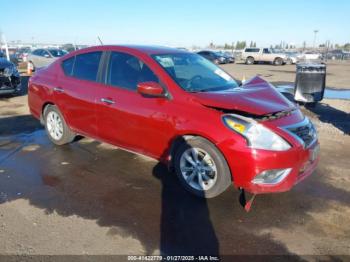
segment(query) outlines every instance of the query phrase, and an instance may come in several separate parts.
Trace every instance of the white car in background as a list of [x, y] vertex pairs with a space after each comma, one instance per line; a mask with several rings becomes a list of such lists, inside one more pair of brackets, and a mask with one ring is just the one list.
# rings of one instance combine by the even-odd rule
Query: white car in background
[[242, 60], [246, 60], [245, 61], [246, 64], [251, 65], [258, 62], [271, 63], [275, 65], [283, 65], [286, 63], [287, 55], [283, 53], [278, 50], [276, 50], [269, 48], [264, 48], [248, 47], [250, 48], [245, 48], [242, 54]]
[[61, 57], [68, 53], [67, 51], [61, 49], [49, 48], [45, 49], [43, 48], [41, 49], [37, 49], [33, 51], [27, 56], [27, 60], [30, 64], [32, 68], [33, 71], [38, 68], [40, 68], [46, 66], [50, 64], [60, 57]]
[[297, 57], [299, 61], [300, 60], [308, 61], [311, 60], [321, 60], [322, 58], [322, 54], [321, 54], [317, 52], [311, 51], [307, 51], [301, 54]]
[[297, 52], [290, 51], [286, 51], [285, 53], [287, 56], [286, 63], [289, 64], [296, 64], [298, 62], [298, 58], [301, 54]]

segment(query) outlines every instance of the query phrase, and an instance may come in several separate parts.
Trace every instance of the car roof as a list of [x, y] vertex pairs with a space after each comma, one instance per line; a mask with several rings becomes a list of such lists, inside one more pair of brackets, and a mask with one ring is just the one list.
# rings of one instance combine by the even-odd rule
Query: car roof
[[180, 53], [188, 53], [188, 51], [175, 48], [162, 46], [148, 45], [102, 45], [98, 46], [94, 46], [86, 48], [79, 50], [83, 50], [87, 51], [89, 50], [94, 51], [92, 50], [97, 51], [102, 50], [100, 51], [118, 49], [128, 51], [126, 50], [133, 51], [138, 51], [144, 53], [148, 55], [159, 54]]

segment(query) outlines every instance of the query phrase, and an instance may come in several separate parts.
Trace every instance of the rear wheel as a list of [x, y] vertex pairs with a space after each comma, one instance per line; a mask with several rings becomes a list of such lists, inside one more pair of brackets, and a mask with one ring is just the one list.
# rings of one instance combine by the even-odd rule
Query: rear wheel
[[283, 59], [278, 57], [278, 59], [277, 57], [274, 61], [274, 65], [279, 66], [283, 64]]
[[250, 65], [254, 64], [254, 58], [252, 57], [248, 57], [246, 60], [246, 64]]
[[75, 133], [73, 133], [67, 125], [62, 115], [56, 106], [52, 105], [48, 105], [45, 109], [44, 112], [44, 116], [45, 128], [49, 138], [54, 144], [59, 145], [63, 145], [69, 143], [73, 141], [75, 137]]
[[200, 137], [195, 137], [179, 145], [175, 155], [175, 160], [174, 164], [176, 173], [183, 186], [190, 192], [197, 196], [205, 198], [212, 198], [224, 192], [231, 183], [231, 178], [230, 171], [225, 159], [219, 150], [212, 143], [205, 139]]

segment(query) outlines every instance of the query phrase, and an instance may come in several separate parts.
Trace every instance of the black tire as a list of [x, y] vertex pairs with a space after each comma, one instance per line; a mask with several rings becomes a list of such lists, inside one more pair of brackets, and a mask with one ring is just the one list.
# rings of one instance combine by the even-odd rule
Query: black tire
[[[232, 182], [230, 170], [226, 161], [222, 153], [218, 150], [216, 146], [209, 141], [201, 137], [195, 137], [181, 143], [178, 147], [175, 153], [174, 164], [175, 172], [179, 179], [181, 183], [185, 188], [186, 190], [195, 195], [204, 198], [212, 198], [222, 193], [229, 187]], [[217, 172], [216, 173], [217, 178], [215, 182], [212, 187], [207, 190], [199, 190], [194, 188], [188, 184], [182, 174], [180, 164], [181, 158], [185, 151], [191, 148], [196, 148], [204, 150], [208, 153], [215, 164]]]
[[253, 57], [247, 57], [246, 62], [247, 65], [251, 65], [254, 64], [255, 61]]
[[[45, 107], [43, 115], [44, 115], [44, 122], [46, 131], [49, 138], [54, 144], [58, 145], [62, 145], [70, 143], [75, 139], [76, 134], [70, 130], [70, 129], [67, 125], [63, 117], [58, 108], [54, 105], [49, 105]], [[50, 113], [51, 112], [52, 112], [56, 113], [59, 117], [61, 121], [62, 125], [62, 135], [59, 139], [55, 139], [50, 133], [48, 125], [48, 117]]]
[[279, 66], [283, 65], [283, 59], [279, 57], [275, 58], [275, 59], [273, 63], [274, 65]]

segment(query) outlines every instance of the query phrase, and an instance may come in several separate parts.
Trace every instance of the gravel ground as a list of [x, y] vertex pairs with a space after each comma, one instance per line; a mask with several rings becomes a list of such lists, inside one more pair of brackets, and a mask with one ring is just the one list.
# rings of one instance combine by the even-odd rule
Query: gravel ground
[[[41, 126], [28, 114], [27, 97], [24, 91], [22, 96], [0, 98], [0, 254], [12, 255], [113, 254], [168, 254], [191, 253], [230, 255], [235, 254], [260, 254], [293, 255], [293, 260], [320, 260], [308, 255], [324, 255], [323, 260], [347, 260], [340, 255], [350, 255], [350, 164], [349, 160], [350, 136], [350, 101], [340, 100], [324, 100], [314, 108], [301, 108], [317, 126], [321, 145], [321, 162], [313, 175], [289, 192], [258, 196], [250, 213], [245, 213], [238, 204], [238, 192], [232, 188], [219, 197], [207, 201], [193, 197], [184, 191], [175, 178], [156, 162], [147, 158], [132, 154], [90, 139], [82, 139], [68, 146], [56, 147], [49, 142]], [[271, 82], [292, 82], [294, 66], [277, 67], [268, 65], [256, 65], [250, 66], [236, 64], [222, 66], [238, 78], [253, 76], [256, 72]], [[349, 87], [349, 65], [329, 65], [328, 87], [340, 88]], [[23, 78], [24, 86], [27, 79]]]
[[[251, 65], [247, 65], [240, 61], [235, 64], [227, 64], [222, 66], [224, 69], [238, 79], [242, 79], [244, 77], [248, 79], [258, 74], [265, 79], [270, 82], [277, 85], [284, 84], [293, 84], [295, 80], [296, 65], [292, 65], [276, 66], [267, 64]], [[350, 61], [344, 61], [340, 62], [327, 62], [327, 78], [326, 82], [328, 88], [343, 89], [350, 89]]]

